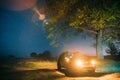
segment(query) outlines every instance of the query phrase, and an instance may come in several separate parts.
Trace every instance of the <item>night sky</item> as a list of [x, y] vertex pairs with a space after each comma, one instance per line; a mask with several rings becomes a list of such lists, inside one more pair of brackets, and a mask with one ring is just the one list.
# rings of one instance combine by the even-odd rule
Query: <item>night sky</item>
[[[55, 55], [56, 55], [63, 51], [78, 51], [82, 53], [95, 55], [95, 48], [91, 47], [91, 46], [95, 41], [91, 38], [87, 38], [86, 40], [82, 39], [81, 40], [81, 36], [78, 36], [73, 39], [70, 40], [66, 42], [60, 46], [59, 47], [55, 47], [51, 45], [50, 44], [50, 40], [46, 38], [47, 36], [47, 35], [44, 29], [44, 25], [43, 24], [44, 20], [38, 20], [37, 14], [31, 9], [31, 6], [36, 5], [34, 4], [26, 7], [21, 6], [23, 7], [17, 6], [16, 8], [16, 5], [11, 7], [9, 6], [6, 7], [6, 5], [4, 6], [5, 5], [0, 6], [0, 56], [3, 56], [14, 55], [18, 57], [29, 57], [30, 53], [33, 52], [41, 53], [46, 50], [50, 50], [54, 56]], [[5, 0], [8, 5], [9, 3], [11, 1], [15, 1], [13, 0], [7, 0], [9, 1]], [[23, 1], [36, 1], [34, 0], [20, 0]], [[17, 4], [11, 2], [13, 4]]]

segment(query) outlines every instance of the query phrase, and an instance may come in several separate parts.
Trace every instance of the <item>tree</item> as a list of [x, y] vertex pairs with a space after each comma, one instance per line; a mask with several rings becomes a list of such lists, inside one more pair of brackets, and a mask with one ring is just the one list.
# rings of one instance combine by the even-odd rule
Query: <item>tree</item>
[[44, 59], [46, 60], [50, 60], [51, 58], [51, 52], [47, 50], [43, 52]]
[[57, 40], [61, 39], [61, 37], [69, 38], [69, 36], [73, 35], [73, 36], [83, 32], [87, 32], [89, 34], [94, 35], [94, 36], [96, 39], [96, 53], [98, 57], [99, 58], [103, 59], [102, 47], [103, 45], [103, 40], [108, 40], [112, 37], [118, 38], [119, 37], [114, 35], [116, 34], [120, 34], [119, 30], [114, 30], [117, 28], [119, 28], [118, 23], [120, 23], [120, 1], [118, 0], [62, 0], [64, 1], [58, 0], [46, 0], [46, 13], [48, 14], [48, 18], [45, 24], [46, 24], [46, 30], [48, 33], [48, 38], [52, 38], [52, 44], [56, 44]]
[[11, 54], [10, 56], [9, 54], [9, 58], [15, 58], [15, 56]]
[[38, 56], [36, 52], [33, 52], [29, 55], [33, 58], [36, 58]]
[[112, 55], [112, 56], [116, 55], [120, 55], [120, 53], [117, 46], [116, 47], [115, 43], [111, 42], [108, 44], [108, 48], [110, 48], [106, 50], [107, 53]]
[[42, 60], [51, 60], [51, 56], [52, 58], [51, 53], [51, 52], [47, 50], [46, 50], [42, 53], [38, 54], [38, 57]]

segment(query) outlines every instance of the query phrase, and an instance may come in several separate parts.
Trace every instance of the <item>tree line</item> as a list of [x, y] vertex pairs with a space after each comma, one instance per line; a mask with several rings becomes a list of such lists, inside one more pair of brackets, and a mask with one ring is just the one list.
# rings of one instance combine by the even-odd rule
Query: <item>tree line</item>
[[50, 51], [48, 50], [47, 50], [43, 52], [38, 54], [39, 53], [33, 52], [29, 55], [31, 56], [29, 57], [42, 60], [53, 60], [54, 58], [52, 56]]

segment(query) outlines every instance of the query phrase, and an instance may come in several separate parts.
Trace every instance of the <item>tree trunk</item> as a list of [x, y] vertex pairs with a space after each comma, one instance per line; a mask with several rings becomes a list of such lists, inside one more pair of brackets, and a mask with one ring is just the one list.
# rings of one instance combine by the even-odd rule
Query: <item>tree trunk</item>
[[96, 54], [98, 59], [104, 59], [103, 50], [102, 35], [102, 30], [99, 30], [97, 35], [96, 36]]

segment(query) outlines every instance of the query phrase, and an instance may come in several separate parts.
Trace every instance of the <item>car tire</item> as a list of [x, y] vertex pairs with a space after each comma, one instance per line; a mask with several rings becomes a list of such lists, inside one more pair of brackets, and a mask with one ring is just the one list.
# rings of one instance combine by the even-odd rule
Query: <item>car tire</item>
[[74, 77], [79, 76], [79, 72], [78, 71], [77, 72], [75, 68], [74, 70], [72, 66], [68, 66], [70, 67], [67, 67], [65, 72], [63, 73], [67, 76], [70, 77]]
[[61, 71], [61, 64], [59, 59], [58, 58], [57, 65], [57, 70], [60, 71]]
[[91, 73], [95, 73], [95, 69], [91, 70], [88, 71]]

